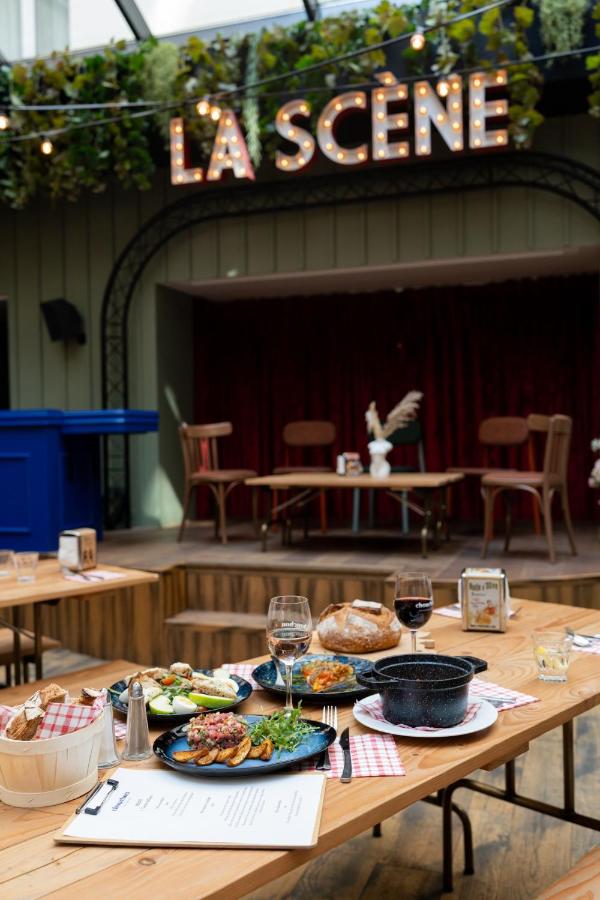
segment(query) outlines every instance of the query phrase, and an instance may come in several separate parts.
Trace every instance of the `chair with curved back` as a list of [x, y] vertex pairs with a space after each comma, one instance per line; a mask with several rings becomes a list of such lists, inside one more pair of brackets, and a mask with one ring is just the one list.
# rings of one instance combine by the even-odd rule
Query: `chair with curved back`
[[[567, 469], [572, 429], [572, 418], [564, 415], [555, 415], [550, 418], [544, 453], [543, 471], [494, 471], [482, 476], [482, 489], [484, 496], [485, 512], [484, 542], [482, 555], [486, 556], [489, 543], [493, 535], [493, 514], [495, 499], [503, 491], [522, 490], [532, 495], [540, 510], [544, 525], [550, 561], [555, 562], [551, 507], [554, 494], [560, 495], [565, 524], [573, 556], [577, 554], [568, 501]], [[509, 549], [511, 520], [508, 514], [505, 544], [505, 552]]]
[[[333, 471], [333, 465], [321, 465], [307, 464], [304, 460], [293, 463], [294, 457], [304, 456], [306, 451], [331, 447], [336, 439], [336, 427], [332, 422], [324, 420], [300, 420], [287, 423], [284, 427], [282, 436], [285, 447], [285, 454], [284, 465], [275, 468], [272, 474], [284, 474], [310, 472], [315, 473], [324, 473]], [[321, 490], [319, 498], [321, 531], [326, 534], [327, 528], [327, 515], [325, 491]], [[277, 492], [273, 491], [273, 509], [278, 506]]]
[[226, 498], [235, 486], [256, 475], [255, 471], [247, 469], [219, 469], [217, 438], [230, 435], [234, 429], [229, 421], [211, 424], [193, 425], [181, 424], [179, 429], [184, 465], [185, 481], [182, 519], [177, 540], [182, 539], [187, 519], [188, 510], [192, 495], [195, 489], [202, 486], [208, 487], [214, 496], [216, 505], [215, 532], [223, 544], [227, 543], [226, 520]]
[[[542, 435], [546, 436], [548, 431], [551, 417], [549, 415], [532, 413], [527, 416], [527, 422], [529, 430], [529, 437], [527, 450], [528, 456], [528, 464], [531, 471], [537, 471], [536, 435]], [[541, 520], [539, 508], [536, 501], [534, 499], [533, 506], [534, 529], [536, 534], [541, 534]]]
[[461, 473], [466, 476], [472, 475], [481, 476], [501, 468], [492, 464], [492, 451], [495, 447], [501, 450], [516, 447], [523, 445], [528, 441], [529, 433], [527, 418], [513, 416], [488, 417], [480, 422], [478, 434], [478, 441], [482, 448], [482, 466], [461, 466], [447, 468], [448, 472]]

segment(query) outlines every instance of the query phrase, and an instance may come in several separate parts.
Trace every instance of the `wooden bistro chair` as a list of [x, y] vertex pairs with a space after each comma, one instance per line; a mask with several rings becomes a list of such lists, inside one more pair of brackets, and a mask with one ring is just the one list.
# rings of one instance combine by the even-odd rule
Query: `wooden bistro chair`
[[[234, 487], [249, 478], [258, 475], [255, 471], [247, 469], [219, 469], [217, 442], [217, 438], [230, 435], [233, 430], [231, 422], [222, 422], [213, 424], [193, 425], [181, 424], [179, 431], [184, 464], [185, 482], [182, 520], [177, 540], [181, 541], [187, 521], [187, 515], [192, 494], [196, 488], [205, 486], [209, 488], [213, 494], [216, 503], [215, 534], [220, 537], [222, 544], [227, 543], [226, 520], [226, 498]], [[253, 499], [253, 512], [256, 520], [255, 493]]]
[[[284, 426], [282, 438], [285, 446], [285, 456], [284, 465], [275, 468], [272, 474], [311, 473], [325, 473], [333, 471], [333, 467], [329, 465], [314, 465], [293, 461], [294, 457], [305, 455], [307, 450], [327, 448], [332, 446], [336, 438], [336, 427], [332, 422], [323, 420], [301, 420], [288, 423]], [[319, 498], [321, 531], [324, 535], [327, 531], [327, 519], [326, 496], [325, 491], [321, 489]], [[278, 491], [273, 491], [273, 510], [278, 506]]]
[[[521, 490], [530, 493], [537, 503], [543, 519], [550, 561], [555, 562], [551, 508], [553, 496], [556, 492], [560, 495], [564, 518], [571, 549], [573, 555], [577, 554], [569, 509], [567, 481], [567, 469], [572, 429], [572, 418], [564, 415], [553, 415], [550, 420], [544, 455], [543, 471], [497, 471], [484, 475], [482, 479], [482, 489], [484, 494], [485, 518], [483, 557], [487, 554], [488, 544], [493, 535], [493, 514], [495, 499], [501, 491]], [[509, 513], [506, 520], [505, 552], [509, 549], [511, 525], [511, 518]]]
[[[529, 436], [527, 450], [529, 471], [538, 471], [536, 451], [536, 436], [541, 434], [545, 437], [548, 433], [550, 421], [550, 416], [542, 414], [537, 414], [533, 413], [528, 415], [527, 420], [529, 431]], [[541, 520], [539, 508], [537, 503], [534, 499], [533, 506], [534, 529], [536, 534], [541, 534]]]

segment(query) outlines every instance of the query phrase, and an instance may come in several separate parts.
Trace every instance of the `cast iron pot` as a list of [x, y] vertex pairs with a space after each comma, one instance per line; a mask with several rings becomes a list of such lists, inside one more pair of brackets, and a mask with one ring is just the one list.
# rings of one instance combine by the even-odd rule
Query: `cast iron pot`
[[368, 672], [356, 673], [358, 683], [381, 693], [384, 718], [394, 724], [402, 724], [410, 726], [451, 727], [463, 721], [467, 711], [469, 684], [475, 672], [482, 672], [488, 667], [485, 661], [475, 657], [447, 656], [431, 654], [408, 654], [388, 657], [378, 660]]

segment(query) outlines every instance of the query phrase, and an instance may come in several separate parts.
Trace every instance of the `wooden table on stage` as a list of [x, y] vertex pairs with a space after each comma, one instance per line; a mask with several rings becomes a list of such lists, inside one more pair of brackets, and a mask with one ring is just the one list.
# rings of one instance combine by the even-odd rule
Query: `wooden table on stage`
[[[233, 898], [245, 894], [320, 855], [413, 804], [440, 791], [434, 801], [443, 807], [445, 884], [451, 886], [453, 792], [457, 786], [476, 788], [477, 782], [460, 782], [480, 768], [493, 768], [525, 751], [532, 739], [562, 725], [565, 737], [565, 810], [522, 797], [515, 792], [505, 796], [497, 788], [484, 785], [495, 796], [600, 830], [600, 821], [574, 813], [573, 718], [600, 703], [600, 656], [574, 652], [567, 684], [551, 684], [537, 681], [530, 634], [534, 627], [570, 627], [583, 632], [600, 632], [600, 612], [552, 604], [519, 601], [522, 608], [506, 634], [462, 633], [459, 621], [433, 615], [430, 624], [437, 650], [479, 656], [489, 661], [485, 679], [538, 696], [541, 701], [500, 713], [497, 722], [486, 732], [455, 740], [398, 739], [399, 752], [407, 773], [404, 777], [359, 777], [344, 785], [334, 778], [328, 781], [318, 845], [309, 851], [179, 849], [126, 847], [79, 847], [54, 843], [52, 837], [72, 813], [78, 801], [40, 810], [11, 808], [0, 804], [0, 895], [38, 897], [60, 892], [61, 900], [72, 897], [124, 896], [146, 900], [147, 896]], [[139, 666], [122, 660], [58, 678], [59, 682], [76, 693], [82, 686], [105, 687]], [[258, 691], [240, 708], [240, 712], [268, 711], [279, 706], [269, 693]], [[351, 706], [340, 706], [339, 730], [349, 725], [353, 734], [366, 731], [352, 717]], [[21, 702], [35, 687], [31, 685], [2, 691], [2, 703]], [[132, 765], [159, 768], [157, 759]], [[321, 650], [317, 640], [311, 649]]]
[[[289, 516], [292, 510], [303, 508], [317, 496], [321, 491], [335, 489], [383, 490], [399, 502], [402, 494], [417, 494], [422, 500], [422, 506], [410, 500], [403, 499], [411, 509], [423, 517], [423, 526], [421, 530], [422, 556], [427, 557], [428, 536], [432, 530], [437, 543], [443, 531], [447, 533], [447, 494], [450, 486], [462, 480], [464, 475], [457, 473], [416, 472], [412, 473], [392, 473], [386, 478], [375, 478], [368, 474], [353, 476], [340, 476], [334, 473], [297, 473], [264, 476], [247, 479], [245, 483], [253, 488], [264, 487], [272, 491], [299, 490], [291, 498], [271, 508], [268, 516], [261, 526], [262, 547], [266, 552], [268, 530], [272, 523], [283, 513], [287, 515], [282, 532], [282, 539], [290, 541], [291, 535], [291, 520]], [[435, 524], [432, 529], [434, 501], [437, 497]]]
[[[14, 653], [16, 661], [20, 659], [20, 630], [23, 626], [23, 611], [26, 606], [33, 605], [33, 617], [34, 655], [37, 679], [42, 677], [41, 647], [42, 626], [42, 604], [59, 600], [63, 597], [74, 596], [84, 599], [90, 595], [154, 582], [158, 580], [158, 575], [140, 570], [104, 565], [98, 567], [102, 571], [108, 571], [119, 574], [119, 578], [103, 581], [94, 581], [94, 569], [81, 573], [89, 579], [83, 582], [69, 580], [63, 577], [58, 561], [52, 558], [38, 563], [35, 582], [19, 583], [14, 576], [0, 581], [0, 616], [3, 609], [13, 608], [13, 616]], [[19, 685], [21, 677], [20, 667], [17, 663], [15, 667], [15, 681]]]

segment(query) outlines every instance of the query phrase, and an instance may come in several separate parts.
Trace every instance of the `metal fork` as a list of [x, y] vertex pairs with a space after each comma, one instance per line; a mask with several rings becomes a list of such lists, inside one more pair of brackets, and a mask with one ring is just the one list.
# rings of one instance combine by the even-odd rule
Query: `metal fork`
[[[322, 722], [331, 727], [337, 732], [338, 720], [338, 711], [336, 706], [324, 706], [322, 712]], [[331, 765], [329, 759], [328, 749], [325, 749], [318, 758], [316, 766], [317, 770], [325, 771], [331, 769]]]

